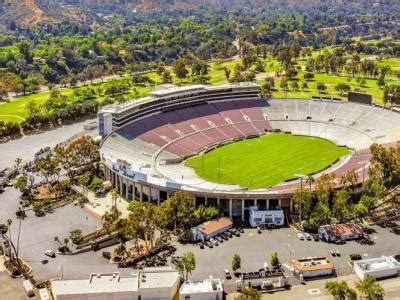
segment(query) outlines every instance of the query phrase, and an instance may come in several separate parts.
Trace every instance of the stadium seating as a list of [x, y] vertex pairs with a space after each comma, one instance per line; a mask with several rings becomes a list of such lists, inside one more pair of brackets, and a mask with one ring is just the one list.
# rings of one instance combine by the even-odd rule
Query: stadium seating
[[[334, 168], [332, 172], [339, 176], [350, 170], [360, 170], [360, 163], [370, 158], [369, 147], [372, 143], [390, 143], [400, 139], [400, 114], [380, 107], [344, 102], [321, 100], [278, 99], [264, 100], [234, 100], [216, 101], [195, 106], [182, 108], [157, 114], [149, 115], [134, 121], [115, 132], [104, 141], [101, 150], [111, 160], [121, 159], [130, 162], [135, 168], [150, 170], [154, 165], [158, 165], [158, 176], [165, 176], [176, 182], [176, 177], [185, 176], [185, 182], [206, 188], [211, 188], [213, 184], [197, 177], [190, 168], [186, 168], [183, 164], [174, 164], [183, 159], [224, 143], [236, 140], [264, 134], [271, 131], [290, 132], [294, 134], [319, 137], [330, 140], [339, 145], [344, 145], [355, 150], [352, 156], [348, 157]], [[287, 183], [271, 188], [271, 191], [280, 192], [290, 189], [295, 183]], [[174, 172], [180, 173], [175, 177]]]

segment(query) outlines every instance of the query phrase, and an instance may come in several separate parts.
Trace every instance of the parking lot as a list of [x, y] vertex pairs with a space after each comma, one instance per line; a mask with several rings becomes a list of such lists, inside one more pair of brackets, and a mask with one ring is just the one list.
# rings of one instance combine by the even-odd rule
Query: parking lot
[[[27, 212], [27, 218], [21, 222], [20, 249], [20, 254], [28, 263], [33, 269], [34, 278], [39, 281], [64, 276], [64, 278], [88, 278], [91, 272], [106, 272], [118, 270], [116, 266], [110, 264], [106, 259], [102, 258], [101, 251], [95, 252], [90, 252], [72, 256], [64, 255], [57, 255], [56, 258], [51, 258], [44, 255], [44, 251], [48, 249], [56, 251], [59, 245], [54, 239], [57, 235], [62, 242], [64, 238], [69, 236], [69, 232], [75, 229], [81, 229], [84, 233], [88, 233], [100, 227], [101, 221], [87, 213], [79, 207], [70, 204], [56, 210], [51, 214], [40, 217], [33, 216], [32, 212]], [[14, 217], [14, 213], [19, 205], [19, 191], [12, 188], [7, 188], [5, 192], [0, 195], [0, 205], [2, 205], [0, 212], [0, 222], [4, 222], [9, 218], [13, 219], [13, 224], [11, 225], [13, 240], [16, 241], [19, 220]], [[129, 269], [123, 269], [119, 271], [123, 274], [131, 272]]]
[[[330, 250], [339, 250], [341, 257], [332, 257], [339, 276], [351, 274], [351, 267], [349, 263], [349, 254], [358, 253], [364, 258], [378, 257], [382, 255], [393, 255], [400, 244], [400, 236], [393, 233], [387, 228], [373, 226], [369, 238], [372, 243], [366, 244], [355, 241], [350, 241], [343, 245], [330, 244], [322, 241], [300, 241], [295, 230], [288, 228], [265, 230], [258, 234], [256, 229], [247, 229], [238, 237], [234, 236], [212, 248], [206, 247], [202, 249], [197, 245], [190, 244], [186, 245], [176, 244], [177, 251], [174, 255], [180, 255], [188, 250], [194, 252], [196, 259], [196, 268], [191, 277], [195, 279], [203, 279], [211, 276], [224, 279], [224, 269], [231, 269], [231, 261], [234, 253], [240, 254], [242, 261], [242, 268], [238, 271], [247, 272], [259, 270], [266, 261], [269, 265], [272, 252], [276, 251], [283, 266], [287, 271], [290, 266], [290, 258], [312, 257], [330, 255]], [[111, 264], [100, 255], [102, 251], [92, 252], [71, 256], [65, 256], [59, 255], [55, 258], [50, 258], [44, 255], [46, 249], [56, 250], [59, 244], [53, 240], [56, 235], [62, 240], [69, 235], [70, 230], [80, 229], [85, 233], [91, 232], [101, 226], [101, 221], [79, 207], [70, 204], [42, 217], [34, 217], [30, 211], [27, 218], [21, 224], [20, 254], [33, 268], [33, 274], [38, 281], [62, 276], [66, 278], [87, 278], [91, 272], [108, 272], [117, 270], [122, 274], [131, 274], [133, 269], [118, 269], [116, 265]], [[13, 218], [12, 235], [16, 237], [19, 219], [15, 219], [14, 214], [19, 205], [19, 191], [8, 187], [5, 192], [0, 195], [0, 203], [3, 207], [0, 211], [0, 222], [4, 222], [8, 218]], [[225, 284], [232, 286], [236, 279], [234, 277]], [[299, 283], [292, 278], [291, 284]]]
[[[299, 241], [296, 230], [289, 228], [285, 228], [269, 230], [263, 230], [261, 234], [257, 233], [257, 229], [245, 229], [244, 233], [239, 237], [234, 237], [212, 248], [205, 247], [203, 250], [197, 245], [179, 245], [177, 253], [179, 255], [186, 251], [190, 251], [194, 252], [196, 259], [196, 269], [192, 275], [192, 279], [202, 279], [207, 278], [211, 275], [215, 278], [225, 279], [224, 273], [224, 269], [228, 269], [233, 273], [231, 269], [231, 263], [234, 252], [240, 254], [242, 261], [242, 267], [239, 271], [246, 272], [257, 271], [263, 267], [263, 263], [266, 262], [270, 265], [271, 253], [277, 251], [281, 263], [287, 272], [290, 265], [290, 258], [298, 258], [330, 255], [331, 248], [340, 252], [340, 257], [333, 257], [338, 277], [352, 273], [351, 265], [349, 263], [349, 254], [358, 253], [364, 258], [369, 258], [378, 257], [382, 255], [394, 255], [400, 244], [400, 235], [393, 234], [389, 229], [376, 226], [370, 228], [372, 233], [369, 236], [371, 241], [370, 245], [363, 244], [359, 241], [349, 241], [342, 245], [337, 245], [320, 241]], [[234, 276], [233, 278], [225, 283], [232, 286], [236, 279]], [[292, 277], [290, 281], [293, 284], [300, 283]]]

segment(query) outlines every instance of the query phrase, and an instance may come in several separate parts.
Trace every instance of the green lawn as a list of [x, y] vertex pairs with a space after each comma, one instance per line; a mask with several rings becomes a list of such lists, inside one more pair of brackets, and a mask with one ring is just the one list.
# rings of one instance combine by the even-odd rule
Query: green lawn
[[323, 139], [311, 137], [297, 136], [281, 133], [275, 133], [258, 138], [241, 141], [220, 147], [205, 154], [190, 158], [185, 162], [186, 166], [193, 167], [199, 176], [213, 182], [218, 182], [226, 184], [238, 184], [243, 187], [247, 187], [251, 189], [266, 188], [293, 178], [293, 174], [310, 174], [327, 168], [339, 158], [350, 153], [348, 149], [343, 147], [339, 147], [329, 141]]
[[[344, 76], [337, 76], [329, 74], [315, 74], [314, 80], [307, 82], [309, 88], [303, 89], [301, 86], [304, 81], [303, 76], [304, 72], [300, 71], [297, 77], [299, 88], [298, 90], [293, 90], [289, 83], [289, 90], [286, 96], [290, 98], [300, 98], [309, 99], [313, 96], [319, 95], [316, 86], [317, 82], [323, 82], [327, 84], [327, 89], [323, 96], [328, 97], [340, 97], [340, 95], [335, 89], [335, 85], [342, 82], [350, 84], [352, 90], [358, 89], [374, 95], [376, 103], [382, 104], [383, 92], [377, 85], [375, 80], [367, 79], [365, 85], [361, 86], [355, 79]], [[18, 122], [23, 122], [24, 118], [28, 117], [27, 102], [33, 101], [40, 105], [44, 103], [49, 97], [49, 92], [43, 92], [18, 98], [8, 103], [0, 104], [0, 120]], [[218, 85], [226, 83], [227, 81], [225, 76], [224, 67], [230, 69], [232, 75], [235, 64], [240, 63], [241, 59], [236, 59], [225, 62], [220, 65], [210, 64], [209, 73], [210, 79], [209, 84]], [[134, 93], [134, 86], [124, 95], [125, 99], [137, 98], [147, 96], [156, 86], [136, 86], [137, 94]], [[276, 71], [280, 69], [280, 65], [272, 56], [268, 56], [265, 61], [265, 73], [259, 73], [261, 77], [272, 76]], [[393, 70], [400, 70], [400, 59], [396, 58], [384, 59], [380, 64], [386, 64], [391, 66]], [[286, 97], [280, 85], [280, 78], [275, 78], [275, 91], [272, 92], [273, 97], [281, 98]], [[193, 84], [192, 78], [188, 77], [182, 81], [173, 75], [173, 83], [186, 85]], [[161, 78], [156, 73], [152, 72], [147, 74], [157, 85], [161, 83]], [[388, 78], [388, 84], [399, 84], [399, 79], [391, 74]], [[61, 93], [68, 96], [73, 94], [73, 88], [60, 88]], [[107, 83], [98, 83], [88, 86], [96, 90]], [[99, 94], [96, 99], [101, 103], [104, 99], [105, 95]], [[306, 61], [300, 60], [298, 65], [304, 65]], [[259, 83], [263, 83], [263, 80], [258, 80]], [[171, 70], [171, 66], [166, 67]]]

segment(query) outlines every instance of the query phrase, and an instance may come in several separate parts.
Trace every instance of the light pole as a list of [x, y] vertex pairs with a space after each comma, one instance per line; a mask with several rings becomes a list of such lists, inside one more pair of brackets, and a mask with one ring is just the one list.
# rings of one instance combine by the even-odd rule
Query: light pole
[[359, 160], [358, 165], [362, 165], [363, 168], [362, 173], [362, 182], [364, 185], [365, 177], [365, 172], [366, 164], [369, 162], [366, 160], [362, 160], [364, 161], [360, 161]]
[[391, 107], [393, 93], [388, 93], [389, 101]]
[[303, 180], [306, 179], [307, 176], [303, 174], [294, 174], [295, 177], [300, 179], [301, 186], [300, 189], [300, 202], [299, 221], [301, 227], [302, 217], [302, 209], [303, 193]]

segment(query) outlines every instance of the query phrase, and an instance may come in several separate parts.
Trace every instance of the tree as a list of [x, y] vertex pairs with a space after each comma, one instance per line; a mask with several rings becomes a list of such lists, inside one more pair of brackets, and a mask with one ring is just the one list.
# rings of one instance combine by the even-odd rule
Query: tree
[[115, 188], [114, 188], [110, 190], [110, 194], [112, 199], [112, 207], [117, 207], [117, 202], [118, 200], [121, 201], [121, 199], [117, 189]]
[[377, 80], [377, 82], [376, 82], [379, 88], [383, 89], [384, 88], [386, 84], [385, 79], [383, 76], [380, 76]]
[[162, 74], [162, 83], [164, 84], [168, 83], [172, 83], [173, 79], [170, 71], [169, 70], [165, 70]]
[[347, 218], [348, 220], [349, 214], [348, 203], [350, 199], [350, 196], [347, 190], [348, 189], [340, 189], [335, 192], [334, 202], [333, 207], [333, 213], [334, 217], [338, 220], [339, 223], [343, 223]]
[[173, 67], [173, 72], [175, 73], [176, 77], [180, 79], [182, 83], [182, 81], [185, 77], [186, 78], [189, 73], [189, 71], [186, 67], [186, 60], [183, 58], [179, 58], [175, 63]]
[[72, 242], [73, 243], [76, 245], [77, 245], [81, 242], [83, 235], [82, 230], [78, 229], [74, 229], [76, 230], [70, 231], [70, 235], [69, 238]]
[[316, 226], [318, 226], [329, 223], [331, 219], [331, 212], [328, 205], [322, 202], [319, 202], [314, 209], [311, 214], [309, 220], [310, 223]]
[[292, 90], [297, 91], [299, 90], [299, 86], [297, 80], [293, 80], [295, 81], [291, 81], [290, 85]]
[[168, 221], [168, 227], [173, 228], [177, 233], [179, 237], [185, 239], [190, 236], [191, 228], [195, 224], [196, 218], [194, 215], [195, 207], [194, 203], [195, 199], [190, 193], [183, 191], [177, 191], [171, 198], [166, 201], [162, 202], [161, 209], [165, 212], [165, 217]]
[[325, 83], [321, 82], [317, 82], [316, 87], [318, 91], [320, 96], [321, 96], [321, 95], [325, 90], [326, 92], [327, 87]]
[[206, 207], [202, 205], [201, 205], [194, 211], [194, 215], [196, 218], [198, 223], [201, 223], [215, 218], [218, 216], [219, 212], [217, 208], [210, 206], [212, 207]]
[[0, 225], [0, 233], [3, 239], [3, 240], [7, 241], [10, 246], [10, 250], [9, 254], [10, 260], [14, 261], [13, 258], [14, 256], [16, 262], [18, 275], [23, 273], [23, 269], [19, 258], [19, 244], [21, 228], [22, 220], [21, 218], [19, 221], [18, 233], [17, 238], [17, 245], [15, 246], [12, 236], [10, 228], [12, 224], [12, 220], [8, 219], [5, 223], [1, 224]]
[[279, 266], [279, 260], [277, 252], [273, 252], [271, 255], [271, 266], [275, 268]]
[[95, 176], [91, 182], [90, 187], [90, 188], [95, 191], [98, 191], [102, 189], [103, 185], [103, 180], [100, 178], [96, 177]]
[[335, 86], [335, 90], [339, 92], [341, 97], [342, 95], [343, 97], [343, 93], [346, 92], [350, 91], [350, 85], [349, 85], [346, 83], [340, 83]]
[[241, 258], [239, 254], [235, 253], [233, 256], [231, 264], [232, 270], [235, 272], [239, 269], [241, 268]]
[[231, 70], [226, 67], [224, 67], [224, 74], [227, 81], [228, 81], [230, 80]]
[[357, 282], [356, 285], [356, 289], [368, 300], [372, 300], [383, 299], [384, 294], [384, 290], [374, 277], [368, 275], [366, 279]]
[[243, 288], [241, 289], [241, 293], [239, 296], [235, 297], [235, 300], [260, 300], [261, 298], [261, 292], [253, 288]]
[[347, 282], [343, 281], [329, 281], [325, 283], [325, 288], [329, 293], [331, 295], [336, 299], [339, 300], [352, 299], [356, 299], [357, 295], [355, 291], [351, 288], [348, 286]]
[[309, 81], [313, 79], [314, 77], [314, 73], [309, 72], [305, 72], [307, 73], [304, 73], [303, 78], [307, 81]]
[[183, 276], [185, 281], [189, 280], [188, 279], [188, 275], [192, 273], [195, 269], [196, 265], [196, 261], [193, 252], [188, 251], [183, 254], [178, 261], [176, 265], [176, 268], [178, 272], [182, 273]]
[[302, 191], [299, 187], [294, 193], [293, 195], [294, 203], [296, 211], [300, 212], [301, 210], [302, 218], [307, 219], [309, 216], [311, 212], [312, 202], [312, 193], [309, 189], [305, 188], [302, 189]]
[[26, 175], [22, 175], [18, 177], [17, 181], [14, 186], [22, 192], [26, 189], [28, 182], [28, 177]]

